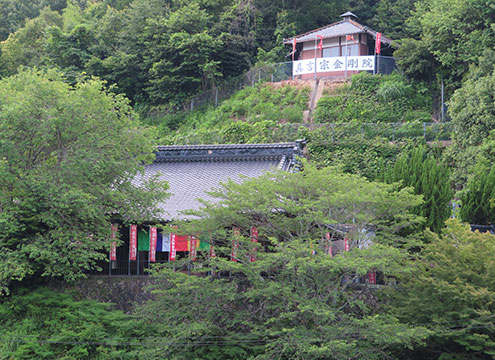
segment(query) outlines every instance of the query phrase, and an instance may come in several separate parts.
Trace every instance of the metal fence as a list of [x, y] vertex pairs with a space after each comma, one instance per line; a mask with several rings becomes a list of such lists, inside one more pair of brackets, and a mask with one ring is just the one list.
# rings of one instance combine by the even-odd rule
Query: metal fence
[[[259, 65], [250, 70], [240, 77], [227, 81], [214, 88], [205, 91], [183, 104], [182, 108], [186, 111], [191, 111], [206, 106], [218, 106], [220, 102], [230, 97], [236, 92], [246, 87], [253, 86], [261, 82], [278, 82], [292, 79], [292, 61], [280, 63]], [[397, 69], [395, 58], [387, 56], [377, 56], [376, 70], [377, 74], [389, 74]]]
[[[412, 139], [422, 139], [427, 142], [436, 141], [450, 141], [452, 137], [452, 133], [455, 129], [453, 124], [449, 122], [445, 123], [436, 123], [415, 122], [411, 123], [323, 123], [319, 124], [305, 123], [296, 123], [278, 124], [272, 128], [268, 129], [264, 131], [265, 141], [270, 142], [282, 142], [293, 141], [294, 139], [308, 136], [308, 131], [311, 132], [310, 137], [313, 142], [324, 143], [339, 143], [359, 136], [363, 136], [370, 139], [377, 137], [385, 138], [390, 141], [404, 141]], [[199, 133], [190, 132], [184, 135], [174, 137], [174, 144], [194, 145], [197, 144], [210, 143], [215, 144], [228, 143], [229, 140], [221, 130], [213, 130], [206, 133], [203, 132]]]
[[261, 82], [277, 82], [291, 79], [292, 67], [292, 62], [285, 62], [281, 63], [260, 65], [250, 70], [240, 77], [227, 81], [214, 88], [205, 91], [183, 104], [184, 111], [192, 111], [204, 106], [218, 106], [220, 102], [230, 97], [236, 92], [246, 87], [253, 86]]
[[424, 141], [451, 141], [452, 133], [455, 129], [453, 124], [449, 122], [443, 123], [409, 122], [411, 123], [339, 123], [317, 124], [298, 124], [299, 128], [302, 126], [311, 130], [319, 130], [323, 135], [327, 134], [330, 141], [336, 142], [343, 138], [347, 138], [361, 134], [368, 138], [382, 137], [391, 141], [399, 141], [407, 139], [414, 139], [423, 138]]
[[386, 56], [376, 56], [376, 73], [386, 75], [390, 74], [397, 69], [396, 61], [394, 57]]

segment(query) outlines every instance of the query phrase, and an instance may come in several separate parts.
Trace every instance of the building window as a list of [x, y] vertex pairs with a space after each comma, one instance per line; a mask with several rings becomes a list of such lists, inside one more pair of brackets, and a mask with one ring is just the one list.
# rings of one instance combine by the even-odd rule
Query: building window
[[338, 46], [336, 47], [323, 48], [322, 58], [323, 57], [336, 57], [340, 56], [339, 48]]
[[343, 45], [342, 44], [343, 56], [345, 56], [346, 55], [346, 51], [347, 49], [347, 56], [358, 56], [359, 54], [359, 45], [357, 44], [347, 44], [347, 46]]

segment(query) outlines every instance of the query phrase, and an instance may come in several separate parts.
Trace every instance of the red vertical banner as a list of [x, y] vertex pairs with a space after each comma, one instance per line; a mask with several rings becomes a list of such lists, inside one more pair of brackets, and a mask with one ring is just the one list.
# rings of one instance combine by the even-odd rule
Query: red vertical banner
[[129, 254], [129, 259], [132, 260], [136, 260], [137, 250], [137, 226], [135, 225], [131, 225], [130, 228], [130, 236], [129, 247], [130, 245]]
[[327, 252], [330, 257], [333, 257], [332, 251], [332, 247], [331, 236], [330, 232], [327, 232], [325, 235], [326, 241], [327, 239], [327, 243], [328, 249], [327, 247]]
[[346, 252], [350, 250], [350, 246], [349, 242], [350, 242], [348, 238], [346, 237], [345, 236], [344, 243], [344, 251], [346, 251]]
[[157, 231], [156, 227], [150, 227], [150, 243], [149, 258], [150, 262], [155, 262], [156, 260], [156, 255], [157, 235]]
[[[116, 241], [112, 241], [110, 253], [110, 260], [115, 261], [117, 260], [116, 253]], [[112, 240], [116, 239], [118, 230], [117, 226], [112, 224], [111, 227], [111, 238]]]
[[233, 237], [232, 242], [231, 257], [231, 261], [236, 262], [238, 262], [237, 257], [237, 251], [239, 247], [240, 228], [233, 228]]
[[368, 275], [369, 283], [372, 284], [376, 284], [376, 272], [374, 271], [369, 271]]
[[292, 61], [294, 61], [295, 54], [296, 50], [296, 43], [297, 41], [295, 37], [293, 40], [292, 58]]
[[210, 249], [209, 254], [210, 258], [216, 258], [216, 254], [214, 248], [214, 243], [212, 238], [210, 244]]
[[170, 236], [170, 255], [169, 260], [171, 261], [175, 261], [176, 259], [176, 235], [175, 233], [171, 233]]
[[194, 262], [197, 261], [197, 241], [196, 237], [192, 236], [190, 238], [190, 261]]
[[324, 49], [323, 48], [323, 36], [321, 35], [316, 35], [317, 39], [319, 39], [319, 41], [317, 47], [320, 50]]
[[[251, 230], [251, 242], [254, 243], [258, 243], [258, 231], [256, 227], [252, 227]], [[250, 257], [250, 262], [255, 262], [257, 259], [257, 247], [253, 246]]]
[[382, 34], [378, 32], [376, 35], [375, 46], [375, 52], [377, 55], [380, 54], [381, 48], [381, 40]]

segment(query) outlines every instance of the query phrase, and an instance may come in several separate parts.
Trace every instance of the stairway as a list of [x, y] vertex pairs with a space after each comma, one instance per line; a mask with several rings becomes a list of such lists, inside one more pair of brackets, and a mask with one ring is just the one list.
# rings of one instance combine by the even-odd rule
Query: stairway
[[311, 93], [309, 97], [308, 110], [303, 112], [303, 122], [308, 123], [312, 123], [313, 121], [312, 114], [317, 105], [319, 100], [323, 95], [324, 90], [327, 88], [332, 88], [336, 87], [341, 86], [349, 81], [341, 78], [334, 79], [328, 78], [330, 79], [320, 79], [312, 80], [313, 84]]

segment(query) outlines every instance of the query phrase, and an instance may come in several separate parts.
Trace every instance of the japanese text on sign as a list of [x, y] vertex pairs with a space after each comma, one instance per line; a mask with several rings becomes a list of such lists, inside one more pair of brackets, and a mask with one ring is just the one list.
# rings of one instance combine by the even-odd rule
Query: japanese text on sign
[[[375, 65], [374, 56], [350, 56], [346, 57], [336, 57], [316, 58], [316, 73], [326, 72], [345, 71], [345, 70], [352, 71], [374, 71]], [[315, 59], [309, 59], [305, 60], [293, 61], [293, 75], [311, 74], [315, 73]]]

